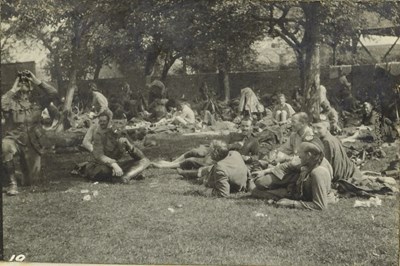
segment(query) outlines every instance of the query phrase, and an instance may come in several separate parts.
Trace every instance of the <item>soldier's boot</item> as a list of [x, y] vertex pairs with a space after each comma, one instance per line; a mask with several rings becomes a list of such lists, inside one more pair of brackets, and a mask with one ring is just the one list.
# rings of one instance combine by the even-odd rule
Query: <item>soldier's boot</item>
[[256, 186], [253, 179], [247, 179], [246, 186], [246, 191], [248, 192], [252, 192], [256, 187]]
[[9, 178], [8, 183], [7, 195], [11, 196], [18, 195], [17, 180], [15, 173], [15, 168], [14, 163], [13, 161], [9, 161], [3, 163], [5, 169], [6, 175]]
[[130, 169], [121, 176], [121, 182], [125, 184], [130, 183], [128, 182], [132, 179], [136, 179], [139, 180], [144, 179], [144, 177], [141, 173], [150, 165], [150, 161], [147, 159], [142, 159], [138, 165], [136, 166], [131, 167]]

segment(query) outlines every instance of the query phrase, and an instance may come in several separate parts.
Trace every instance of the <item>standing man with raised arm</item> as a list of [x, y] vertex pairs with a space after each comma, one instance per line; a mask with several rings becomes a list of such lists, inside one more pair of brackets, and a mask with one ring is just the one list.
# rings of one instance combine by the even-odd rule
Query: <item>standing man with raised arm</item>
[[19, 156], [21, 170], [24, 177], [24, 183], [30, 184], [34, 180], [39, 178], [41, 167], [41, 155], [43, 152], [43, 148], [45, 137], [45, 133], [41, 123], [42, 119], [42, 111], [49, 106], [51, 102], [58, 102], [58, 92], [54, 87], [47, 83], [38, 79], [32, 72], [26, 70], [19, 73], [18, 77], [15, 81], [12, 89], [5, 93], [2, 97], [2, 109], [5, 119], [5, 124], [3, 128], [2, 151], [2, 161], [7, 181], [9, 186], [7, 192], [8, 195], [15, 195], [18, 193], [17, 184], [17, 179], [15, 173], [15, 159]]

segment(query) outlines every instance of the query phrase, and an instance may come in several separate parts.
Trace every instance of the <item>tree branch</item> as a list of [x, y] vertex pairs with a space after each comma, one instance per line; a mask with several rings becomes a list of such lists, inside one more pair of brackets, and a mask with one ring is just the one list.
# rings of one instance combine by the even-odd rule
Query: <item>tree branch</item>
[[31, 34], [31, 36], [34, 38], [35, 37], [42, 41], [42, 42], [44, 46], [44, 47], [48, 49], [51, 54], [52, 52], [53, 54], [54, 50], [51, 46], [48, 39], [47, 39], [45, 34], [39, 30], [38, 31], [34, 31], [36, 32], [35, 34]]
[[283, 24], [278, 24], [279, 28], [281, 29], [281, 33], [283, 34], [293, 42], [297, 47], [301, 47], [301, 44], [294, 34], [288, 31]]
[[296, 51], [296, 52], [301, 53], [301, 50], [299, 45], [298, 45], [289, 38], [287, 36], [277, 29], [274, 28], [273, 30], [274, 32], [275, 33], [287, 43], [290, 47]]
[[6, 36], [2, 41], [0, 48], [0, 49], [4, 50], [3, 49], [5, 46], [7, 42], [10, 37], [11, 36]]
[[272, 22], [276, 24], [281, 23], [286, 23], [293, 22], [298, 23], [298, 21], [294, 19], [282, 17], [278, 18], [269, 17], [265, 17], [259, 16], [255, 14], [251, 14], [252, 18], [256, 19], [255, 20], [267, 22]]
[[[286, 23], [295, 22], [293, 23], [298, 23], [298, 20], [290, 18], [286, 18], [289, 12], [291, 7], [286, 6], [282, 7], [276, 6], [275, 7], [282, 11], [282, 15], [278, 18], [270, 17], [263, 17], [255, 14], [251, 14], [252, 17], [257, 20], [271, 23], [270, 27], [272, 31], [276, 33], [281, 37], [293, 48], [297, 50], [301, 47], [301, 43], [295, 35], [299, 30], [297, 27], [295, 33], [293, 33], [289, 32], [285, 26]], [[278, 27], [279, 25], [280, 31], [276, 30], [275, 28], [276, 24]]]

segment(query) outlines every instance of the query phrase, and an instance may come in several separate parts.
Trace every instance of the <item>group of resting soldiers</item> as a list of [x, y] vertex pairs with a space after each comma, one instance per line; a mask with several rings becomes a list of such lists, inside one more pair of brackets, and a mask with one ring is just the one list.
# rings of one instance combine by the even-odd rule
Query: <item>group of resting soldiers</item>
[[[165, 168], [173, 168], [178, 169], [178, 173], [187, 178], [199, 179], [207, 187], [211, 188], [211, 194], [218, 197], [227, 197], [231, 193], [245, 191], [250, 192], [253, 197], [271, 199], [279, 206], [320, 210], [337, 201], [337, 196], [331, 188], [335, 188], [342, 192], [356, 193], [362, 191], [366, 193], [383, 191], [389, 187], [394, 191], [396, 190], [395, 181], [390, 178], [381, 177], [377, 178], [364, 175], [348, 157], [341, 141], [329, 132], [330, 124], [326, 121], [317, 121], [310, 126], [310, 122], [306, 113], [295, 113], [291, 118], [291, 124], [292, 132], [287, 141], [263, 160], [259, 155], [259, 142], [253, 130], [253, 121], [245, 119], [241, 121], [241, 133], [231, 133], [227, 141], [217, 140], [212, 141], [210, 145], [202, 145], [183, 154], [173, 161], [161, 161], [150, 162], [140, 150], [136, 147], [125, 137], [118, 137], [108, 125], [111, 119], [105, 112], [99, 115], [99, 128], [96, 132], [93, 139], [93, 155], [95, 160], [86, 164], [82, 173], [91, 180], [102, 181], [118, 178], [126, 184], [131, 179], [140, 179], [142, 171], [148, 167]], [[122, 156], [125, 152], [131, 156], [128, 160]], [[362, 187], [369, 182], [368, 189]]]
[[[258, 139], [253, 129], [253, 120], [249, 117], [245, 117], [240, 121], [241, 133], [230, 133], [228, 141], [214, 140], [208, 145], [203, 145], [185, 153], [173, 161], [159, 161], [151, 162], [132, 142], [128, 137], [121, 136], [110, 126], [113, 115], [107, 105], [107, 99], [93, 87], [93, 102], [97, 104], [96, 122], [91, 127], [85, 137], [84, 144], [93, 156], [93, 161], [81, 164], [80, 173], [92, 181], [106, 181], [119, 180], [126, 184], [132, 179], [141, 179], [143, 170], [149, 167], [178, 169], [178, 173], [188, 178], [197, 178], [210, 189], [212, 196], [225, 197], [231, 193], [245, 191], [249, 192], [255, 197], [273, 200], [278, 206], [321, 210], [326, 208], [328, 204], [337, 201], [333, 188], [339, 191], [356, 193], [361, 191], [365, 194], [381, 191], [385, 189], [396, 190], [396, 186], [392, 179], [382, 177], [376, 178], [364, 175], [348, 157], [340, 141], [330, 133], [331, 124], [324, 120], [310, 122], [307, 114], [302, 112], [287, 115], [285, 99], [281, 101], [282, 110], [279, 114], [280, 119], [290, 120], [291, 133], [287, 141], [267, 156], [261, 158]], [[12, 196], [18, 193], [15, 172], [15, 158], [19, 155], [21, 169], [24, 175], [36, 175], [40, 170], [40, 161], [43, 150], [45, 134], [43, 130], [43, 110], [56, 101], [57, 90], [48, 84], [36, 78], [33, 73], [26, 71], [22, 80], [19, 76], [11, 90], [2, 96], [2, 106], [6, 122], [11, 120], [11, 127], [7, 128], [2, 143], [2, 159], [5, 172], [10, 181], [7, 193]], [[193, 122], [193, 116], [182, 103], [178, 112], [170, 121], [184, 124]]]

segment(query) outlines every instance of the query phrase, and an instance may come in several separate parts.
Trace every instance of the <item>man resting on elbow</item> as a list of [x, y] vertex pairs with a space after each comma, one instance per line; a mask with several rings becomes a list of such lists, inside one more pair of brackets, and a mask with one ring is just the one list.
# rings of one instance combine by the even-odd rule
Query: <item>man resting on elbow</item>
[[248, 170], [243, 160], [241, 155], [236, 151], [229, 151], [228, 147], [226, 143], [222, 141], [213, 141], [211, 145], [211, 157], [216, 163], [212, 167], [207, 179], [206, 186], [212, 188], [212, 195], [219, 197], [227, 197], [231, 193], [235, 192], [244, 191], [246, 187], [247, 175]]

